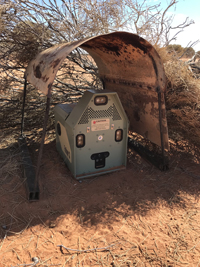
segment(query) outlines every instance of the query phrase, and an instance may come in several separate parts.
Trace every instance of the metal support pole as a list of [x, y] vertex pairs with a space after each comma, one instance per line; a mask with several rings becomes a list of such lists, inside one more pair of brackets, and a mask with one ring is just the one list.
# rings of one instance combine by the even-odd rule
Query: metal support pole
[[23, 136], [24, 122], [24, 114], [25, 106], [26, 94], [27, 80], [25, 77], [24, 84], [23, 99], [22, 112], [21, 127], [21, 136]]
[[47, 96], [46, 108], [44, 121], [42, 137], [40, 145], [38, 157], [36, 171], [35, 185], [34, 188], [36, 189], [39, 183], [39, 174], [42, 157], [44, 144], [44, 143], [46, 132], [46, 130], [48, 119], [50, 107], [50, 102], [51, 96], [50, 89]]
[[27, 145], [26, 140], [26, 138], [23, 132], [24, 130], [24, 115], [25, 109], [26, 95], [27, 81], [25, 77], [24, 85], [23, 98], [22, 109], [21, 128], [21, 133], [19, 137], [18, 141], [20, 148], [21, 152], [21, 156], [23, 164], [24, 174], [26, 178], [26, 182], [28, 194], [28, 197], [29, 201], [35, 201], [39, 199], [39, 190], [38, 185], [36, 188], [35, 185], [35, 169], [32, 163], [32, 162]]
[[160, 131], [161, 145], [161, 150], [163, 161], [163, 165], [162, 163], [163, 167], [162, 166], [163, 170], [167, 170], [169, 168], [168, 165], [168, 160], [166, 160], [164, 145], [163, 137], [163, 133], [162, 116], [162, 99], [160, 87], [158, 85], [157, 90], [158, 96], [158, 100], [159, 116]]
[[160, 87], [157, 87], [158, 99], [159, 116], [160, 132], [161, 143], [162, 155], [164, 159], [165, 153], [163, 140], [163, 136], [162, 121], [162, 109], [161, 94]]

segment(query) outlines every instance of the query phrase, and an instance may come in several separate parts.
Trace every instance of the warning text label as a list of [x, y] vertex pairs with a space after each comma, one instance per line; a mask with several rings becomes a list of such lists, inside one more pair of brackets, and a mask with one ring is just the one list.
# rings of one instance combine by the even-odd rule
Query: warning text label
[[91, 131], [95, 131], [108, 130], [110, 129], [110, 119], [99, 119], [95, 120], [92, 120], [91, 123]]

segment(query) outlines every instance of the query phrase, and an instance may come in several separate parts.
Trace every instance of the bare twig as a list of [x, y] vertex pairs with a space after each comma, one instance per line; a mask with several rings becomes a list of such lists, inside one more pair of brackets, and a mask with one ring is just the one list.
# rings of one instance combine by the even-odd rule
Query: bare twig
[[111, 245], [106, 247], [98, 248], [89, 249], [85, 250], [81, 250], [68, 248], [63, 245], [58, 245], [57, 247], [63, 248], [69, 251], [77, 252], [78, 253], [82, 253], [95, 251], [102, 250], [111, 250], [109, 249], [117, 244], [113, 244]]
[[32, 257], [33, 263], [27, 264], [22, 264], [14, 266], [10, 266], [13, 267], [18, 267], [20, 266], [25, 267], [29, 267], [27, 266], [32, 267], [33, 267], [37, 265], [39, 262], [38, 258], [36, 257], [34, 257], [33, 259]]

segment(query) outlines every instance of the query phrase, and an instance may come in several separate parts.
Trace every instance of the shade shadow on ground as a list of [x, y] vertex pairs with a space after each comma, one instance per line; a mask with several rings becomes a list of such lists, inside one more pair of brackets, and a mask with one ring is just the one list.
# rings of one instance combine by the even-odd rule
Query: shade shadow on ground
[[[179, 151], [173, 147], [170, 160], [170, 168], [167, 172], [162, 172], [143, 160], [134, 151], [129, 151], [127, 169], [84, 180], [80, 182], [74, 179], [57, 151], [55, 141], [44, 146], [44, 151], [40, 174], [40, 200], [30, 204], [27, 199], [26, 182], [22, 170], [20, 162], [20, 150], [16, 144], [4, 149], [0, 150], [1, 162], [1, 176], [0, 199], [1, 203], [0, 212], [1, 237], [3, 237], [6, 230], [10, 234], [22, 231], [25, 227], [29, 227], [42, 223], [48, 224], [54, 222], [63, 215], [69, 214], [73, 214], [82, 225], [87, 227], [97, 225], [100, 223], [111, 224], [113, 220], [118, 220], [120, 215], [126, 217], [127, 213], [136, 214], [143, 216], [148, 212], [154, 209], [158, 203], [164, 203], [173, 209], [174, 205], [183, 208], [186, 204], [183, 195], [188, 194], [199, 198], [200, 188], [199, 163], [192, 153], [179, 149]], [[34, 164], [36, 164], [38, 151], [38, 145], [36, 144], [29, 147]]]

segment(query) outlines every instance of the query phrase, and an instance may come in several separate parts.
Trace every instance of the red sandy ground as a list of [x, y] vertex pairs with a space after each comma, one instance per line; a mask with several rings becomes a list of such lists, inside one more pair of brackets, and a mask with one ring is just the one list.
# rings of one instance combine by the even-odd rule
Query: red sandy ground
[[[41, 193], [39, 202], [28, 203], [26, 194], [25, 181], [22, 177], [22, 172], [18, 167], [20, 158], [18, 148], [13, 149], [5, 148], [0, 150], [1, 162], [5, 161], [1, 171], [0, 188], [0, 266], [27, 266], [25, 264], [33, 264], [32, 257], [37, 257], [38, 261], [37, 266], [130, 266], [200, 266], [200, 200], [199, 196], [200, 188], [200, 168], [198, 160], [184, 148], [173, 145], [169, 171], [165, 172], [160, 171], [140, 158], [135, 152], [129, 151], [127, 169], [122, 171], [85, 180], [81, 183], [73, 179], [70, 173], [56, 150], [55, 141], [45, 145], [41, 171], [40, 187]], [[84, 252], [61, 249], [58, 245], [63, 245], [68, 248], [78, 250], [89, 250]], [[31, 152], [36, 163], [37, 153], [32, 146]], [[10, 168], [6, 167], [9, 162]]]

